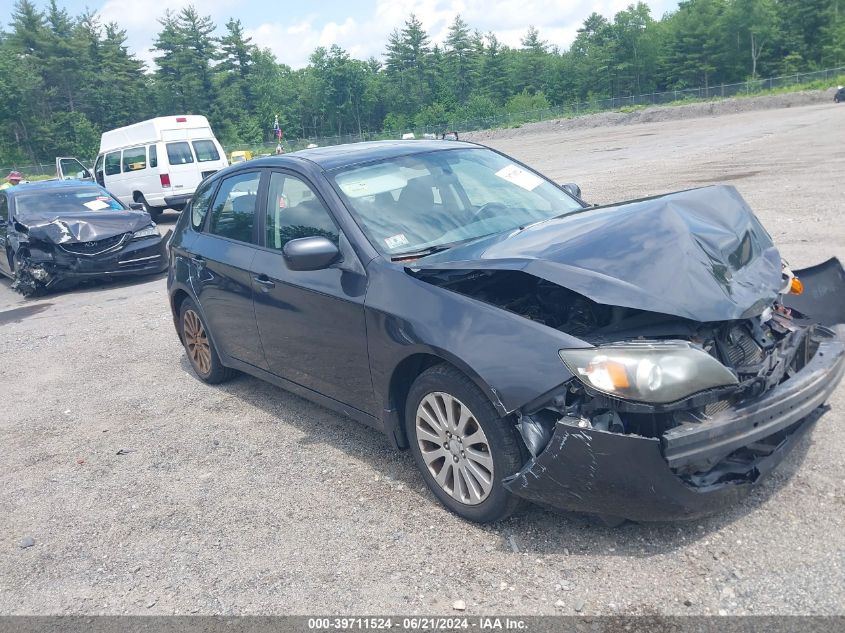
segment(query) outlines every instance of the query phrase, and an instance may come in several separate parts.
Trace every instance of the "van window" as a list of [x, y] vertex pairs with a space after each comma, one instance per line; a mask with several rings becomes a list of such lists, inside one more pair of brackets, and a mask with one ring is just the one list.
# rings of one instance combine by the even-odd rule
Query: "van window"
[[129, 172], [141, 170], [146, 168], [146, 154], [145, 147], [142, 146], [123, 150], [123, 172]]
[[213, 142], [208, 140], [193, 141], [194, 152], [195, 151], [198, 162], [218, 161], [220, 158], [218, 151]]
[[224, 237], [244, 242], [255, 242], [253, 228], [255, 224], [255, 211], [257, 204], [257, 194], [260, 182], [261, 172], [248, 172], [229, 177], [222, 181], [211, 208], [210, 233]]
[[168, 159], [170, 165], [176, 165], [193, 163], [193, 156], [189, 144], [186, 142], [175, 142], [166, 144]]
[[114, 152], [112, 153], [106, 154], [105, 158], [104, 167], [105, 175], [108, 176], [116, 175], [121, 173], [121, 152]]
[[157, 149], [156, 145], [149, 145], [149, 165], [151, 169], [157, 167]]

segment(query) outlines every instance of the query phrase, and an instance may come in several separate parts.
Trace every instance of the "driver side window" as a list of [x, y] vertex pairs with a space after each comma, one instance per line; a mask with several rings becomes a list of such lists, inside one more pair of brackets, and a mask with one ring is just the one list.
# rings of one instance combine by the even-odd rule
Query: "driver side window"
[[287, 242], [293, 239], [308, 237], [325, 237], [337, 245], [339, 241], [339, 231], [327, 209], [309, 186], [298, 178], [288, 174], [272, 172], [269, 185], [266, 221], [266, 247], [281, 250]]

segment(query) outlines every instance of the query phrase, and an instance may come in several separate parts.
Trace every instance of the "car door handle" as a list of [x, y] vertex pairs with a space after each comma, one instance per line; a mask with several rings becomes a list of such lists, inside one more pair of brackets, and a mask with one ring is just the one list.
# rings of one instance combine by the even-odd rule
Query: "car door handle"
[[205, 260], [201, 255], [195, 254], [191, 254], [190, 257], [192, 261], [196, 264], [198, 269], [202, 269], [205, 265]]
[[261, 274], [253, 277], [254, 281], [262, 286], [267, 289], [274, 288], [275, 284], [267, 275]]

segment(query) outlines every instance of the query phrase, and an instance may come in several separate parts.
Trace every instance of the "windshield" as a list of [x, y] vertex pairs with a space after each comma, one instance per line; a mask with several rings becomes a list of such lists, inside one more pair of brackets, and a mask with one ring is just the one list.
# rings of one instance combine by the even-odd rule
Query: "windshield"
[[582, 209], [580, 204], [552, 183], [491, 150], [474, 148], [436, 151], [400, 157], [340, 170], [334, 174], [335, 182], [357, 222], [378, 250], [391, 257], [426, 252], [534, 223]]
[[101, 189], [94, 187], [81, 188], [45, 190], [15, 196], [15, 208], [17, 216], [22, 219], [28, 215], [37, 214], [51, 214], [58, 215], [67, 214], [94, 213], [106, 211], [122, 211], [126, 208], [117, 200]]

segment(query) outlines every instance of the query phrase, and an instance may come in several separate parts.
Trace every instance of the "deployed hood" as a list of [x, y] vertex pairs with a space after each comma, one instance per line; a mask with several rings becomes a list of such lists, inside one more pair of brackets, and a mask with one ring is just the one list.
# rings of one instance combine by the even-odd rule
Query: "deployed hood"
[[530, 226], [523, 230], [496, 235], [417, 260], [412, 270], [519, 270], [581, 294], [598, 303], [672, 315], [701, 322], [743, 319], [759, 314], [775, 300], [782, 286], [781, 258], [771, 239], [736, 189], [731, 186], [713, 186], [586, 210]]
[[58, 244], [95, 241], [104, 239], [125, 233], [137, 231], [151, 224], [151, 218], [148, 213], [141, 211], [125, 211], [99, 212], [64, 214], [59, 217], [48, 213], [40, 214], [29, 214], [17, 223], [26, 227], [31, 238]]

